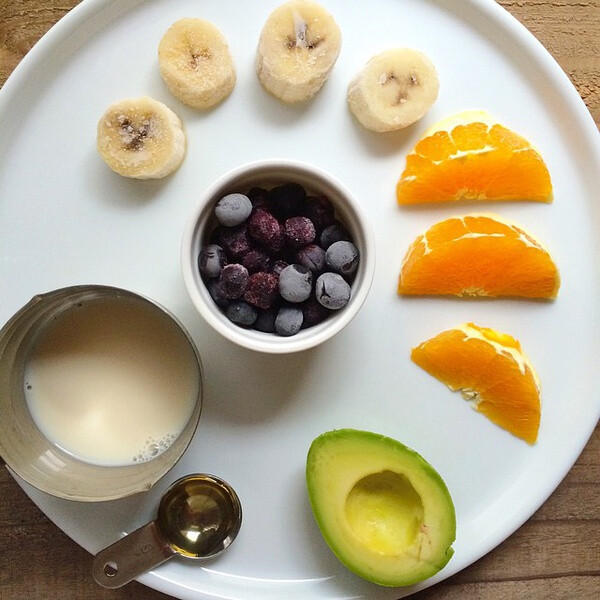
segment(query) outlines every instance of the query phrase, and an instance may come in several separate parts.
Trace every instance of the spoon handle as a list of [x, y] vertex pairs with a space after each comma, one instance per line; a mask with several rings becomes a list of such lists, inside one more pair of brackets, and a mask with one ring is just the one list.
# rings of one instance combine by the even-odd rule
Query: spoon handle
[[99, 585], [108, 588], [118, 588], [169, 559], [175, 552], [169, 544], [165, 542], [157, 527], [156, 522], [154, 521], [127, 535], [98, 553], [93, 560], [92, 569], [92, 576]]

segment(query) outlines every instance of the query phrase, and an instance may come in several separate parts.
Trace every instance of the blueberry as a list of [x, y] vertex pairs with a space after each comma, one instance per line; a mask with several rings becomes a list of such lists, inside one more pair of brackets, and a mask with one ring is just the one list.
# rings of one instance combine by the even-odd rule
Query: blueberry
[[226, 265], [222, 270], [219, 279], [219, 283], [226, 298], [231, 299], [236, 299], [241, 297], [244, 293], [248, 284], [249, 276], [247, 269], [243, 265], [236, 263]]
[[301, 214], [303, 209], [306, 198], [306, 191], [301, 185], [291, 182], [275, 187], [270, 190], [269, 197], [273, 212], [278, 218], [282, 219]]
[[279, 277], [279, 294], [287, 301], [296, 303], [301, 302], [309, 298], [312, 288], [313, 277], [311, 271], [302, 265], [292, 264], [283, 269]]
[[303, 328], [311, 327], [323, 321], [331, 314], [330, 310], [326, 308], [317, 301], [315, 297], [310, 297], [309, 299], [300, 305], [304, 317], [302, 327]]
[[250, 327], [256, 321], [258, 313], [256, 309], [242, 300], [235, 300], [229, 304], [226, 309], [226, 316], [233, 322], [244, 327]]
[[291, 248], [299, 248], [311, 243], [315, 240], [316, 233], [314, 225], [308, 217], [302, 216], [297, 216], [286, 219], [284, 226], [284, 231], [285, 241]]
[[217, 219], [222, 225], [229, 227], [235, 226], [244, 222], [249, 216], [252, 210], [252, 204], [250, 200], [246, 195], [238, 193], [233, 193], [225, 196], [218, 201], [215, 207], [214, 212]]
[[342, 224], [337, 219], [334, 223], [326, 227], [321, 233], [320, 238], [321, 246], [326, 250], [332, 244], [338, 241], [345, 240], [350, 240], [350, 236]]
[[198, 259], [198, 264], [199, 270], [202, 276], [208, 278], [214, 278], [219, 276], [222, 268], [228, 263], [227, 258], [223, 249], [218, 244], [209, 244], [201, 249]]
[[315, 290], [316, 299], [325, 307], [332, 310], [337, 310], [343, 308], [348, 302], [350, 298], [350, 285], [337, 273], [326, 272], [319, 276], [316, 283]]
[[291, 336], [297, 334], [301, 328], [303, 320], [303, 314], [300, 308], [296, 307], [289, 307], [285, 306], [280, 308], [277, 314], [274, 325], [276, 333], [282, 336]]
[[334, 223], [335, 217], [335, 210], [333, 205], [328, 198], [321, 196], [308, 196], [306, 199], [306, 203], [304, 213], [313, 223], [317, 231], [321, 231], [326, 227]]
[[283, 231], [282, 227], [275, 217], [268, 212], [262, 209], [256, 209], [250, 216], [247, 222], [249, 235], [255, 240], [274, 252], [278, 252], [282, 248], [284, 240]]
[[257, 318], [253, 325], [253, 328], [259, 331], [267, 333], [275, 333], [275, 321], [278, 311], [274, 306], [270, 308], [265, 310], [259, 310]]
[[276, 299], [278, 294], [278, 277], [274, 274], [261, 271], [250, 275], [244, 294], [244, 298], [249, 304], [262, 309], [266, 309], [270, 307]]
[[295, 262], [304, 266], [309, 269], [314, 273], [320, 273], [325, 267], [325, 259], [326, 253], [321, 247], [315, 244], [310, 244], [297, 251], [295, 258]]
[[359, 253], [357, 248], [352, 242], [346, 241], [339, 241], [330, 245], [326, 252], [326, 265], [332, 270], [346, 276], [353, 274], [357, 269], [359, 261]]
[[217, 279], [212, 279], [207, 282], [207, 288], [210, 295], [216, 305], [222, 308], [226, 307], [229, 303], [229, 299], [225, 295], [221, 286]]

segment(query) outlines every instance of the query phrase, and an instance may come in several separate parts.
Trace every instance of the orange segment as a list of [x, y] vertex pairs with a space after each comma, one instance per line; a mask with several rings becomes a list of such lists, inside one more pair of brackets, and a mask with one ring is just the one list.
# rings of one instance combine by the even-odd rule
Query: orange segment
[[[463, 200], [517, 201], [526, 200], [545, 202], [552, 202], [552, 184], [546, 164], [537, 150], [523, 137], [499, 124], [488, 114], [483, 111], [466, 111], [439, 122], [427, 132], [407, 157], [405, 168], [395, 190], [400, 205]], [[414, 160], [415, 156], [422, 160]]]
[[548, 251], [529, 234], [516, 225], [488, 216], [471, 215], [460, 218], [451, 218], [437, 223], [415, 240], [409, 248], [403, 262], [398, 283], [398, 294], [405, 295], [501, 296], [548, 299], [556, 297], [560, 284], [559, 273]]
[[496, 424], [531, 444], [537, 440], [541, 411], [539, 381], [530, 362], [523, 352], [519, 342], [507, 334], [468, 323], [446, 331], [424, 342], [412, 350], [411, 357], [413, 361], [431, 375], [444, 383], [454, 391], [460, 391], [465, 399], [471, 402], [474, 408]]

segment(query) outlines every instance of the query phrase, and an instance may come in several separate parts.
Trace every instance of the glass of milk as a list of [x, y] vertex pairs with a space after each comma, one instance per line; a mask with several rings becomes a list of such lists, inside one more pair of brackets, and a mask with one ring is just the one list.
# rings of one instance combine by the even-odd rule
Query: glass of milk
[[94, 501], [114, 499], [147, 490], [178, 461], [194, 435], [202, 409], [202, 365], [193, 341], [180, 323], [167, 310], [151, 300], [122, 289], [96, 285], [65, 288], [36, 296], [7, 323], [0, 334], [0, 452], [9, 467], [30, 484], [53, 495], [73, 500]]

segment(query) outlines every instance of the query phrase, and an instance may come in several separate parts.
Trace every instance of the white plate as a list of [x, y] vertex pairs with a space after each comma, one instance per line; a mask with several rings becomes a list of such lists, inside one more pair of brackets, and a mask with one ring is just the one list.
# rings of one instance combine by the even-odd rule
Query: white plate
[[[458, 519], [456, 554], [445, 569], [421, 588], [448, 577], [489, 551], [525, 521], [555, 488], [576, 459], [598, 420], [600, 404], [597, 358], [600, 354], [598, 204], [600, 149], [598, 130], [566, 76], [529, 33], [492, 1], [324, 0], [343, 31], [343, 48], [331, 78], [312, 103], [302, 107], [285, 107], [264, 93], [253, 71], [253, 54], [264, 19], [279, 2], [189, 1], [86, 0], [63, 19], [24, 59], [0, 93], [0, 241], [0, 318], [3, 323], [35, 293], [77, 283], [109, 283], [148, 295], [172, 309], [192, 332], [205, 362], [207, 381], [205, 409], [197, 437], [176, 469], [145, 496], [106, 504], [86, 505], [57, 500], [23, 485], [33, 500], [64, 531], [92, 553], [153, 518], [161, 492], [178, 476], [195, 470], [217, 473], [236, 487], [244, 507], [244, 522], [237, 542], [220, 558], [204, 566], [177, 558], [139, 579], [145, 584], [181, 598], [278, 599], [360, 598], [386, 600], [420, 589], [383, 589], [365, 582], [346, 571], [328, 551], [314, 523], [306, 497], [303, 470], [308, 445], [320, 432], [339, 427], [365, 428], [395, 437], [420, 452], [442, 474], [455, 500]], [[340, 336], [317, 349], [295, 356], [263, 356], [240, 350], [211, 332], [195, 312], [184, 290], [178, 262], [181, 232], [201, 190], [226, 170], [249, 160], [269, 157], [297, 158], [328, 170], [352, 190], [369, 215], [376, 235], [378, 260], [373, 289], [360, 314]], [[552, 206], [531, 203], [398, 209], [393, 190], [409, 149], [428, 124], [463, 108], [484, 108], [537, 144], [549, 166], [556, 191]], [[562, 272], [562, 289], [555, 303], [398, 298], [394, 292], [403, 253], [416, 235], [441, 218], [484, 209], [518, 221], [548, 245]], [[498, 428], [410, 361], [409, 348], [439, 331], [468, 320], [507, 332], [518, 338], [538, 370], [543, 388], [543, 411], [538, 443], [533, 448]], [[175, 176], [159, 182], [129, 181], [111, 173], [95, 153], [95, 126], [100, 115], [111, 101], [144, 93], [166, 102], [181, 115], [189, 135], [189, 153]], [[357, 126], [347, 111], [345, 97], [348, 80], [373, 53], [401, 44], [424, 50], [438, 67], [442, 86], [438, 101], [422, 122], [397, 135], [371, 135]], [[213, 21], [227, 37], [239, 72], [231, 98], [207, 114], [196, 113], [169, 97], [157, 70], [156, 48], [161, 35], [175, 19], [198, 15]]]

